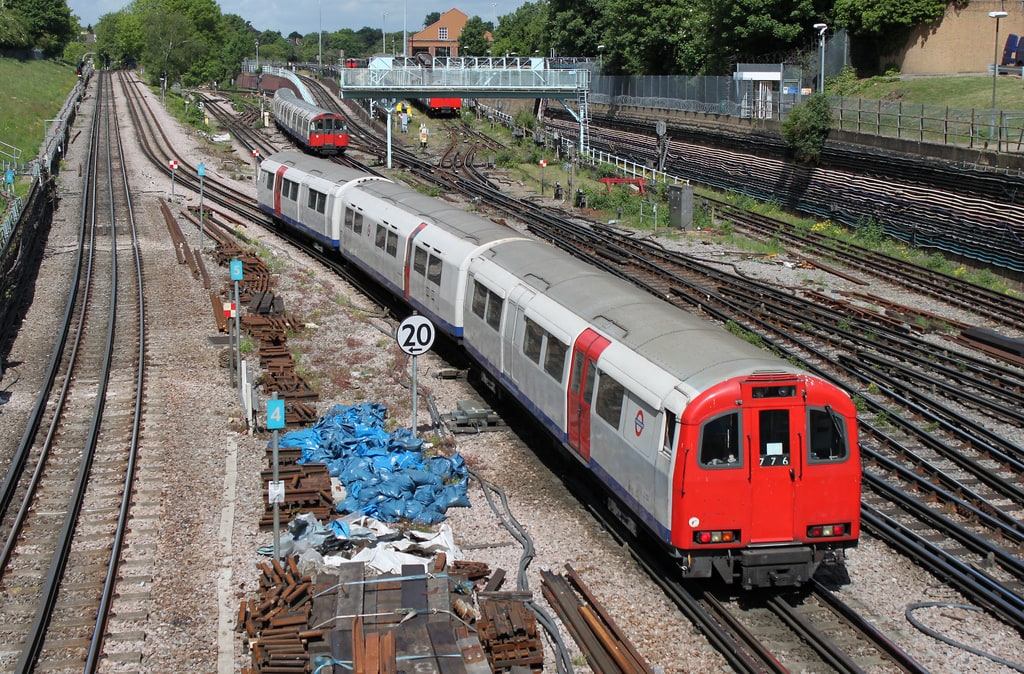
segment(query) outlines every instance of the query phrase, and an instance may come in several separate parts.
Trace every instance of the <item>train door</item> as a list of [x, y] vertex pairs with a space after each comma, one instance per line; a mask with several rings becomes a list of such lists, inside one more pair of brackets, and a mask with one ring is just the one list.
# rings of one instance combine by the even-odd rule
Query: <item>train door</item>
[[798, 464], [804, 460], [801, 454], [804, 445], [802, 430], [805, 426], [806, 411], [803, 404], [797, 404], [797, 385], [761, 385], [750, 381], [742, 383], [743, 399], [750, 402], [745, 408], [746, 448], [751, 484], [751, 516], [750, 543], [790, 542], [795, 538], [794, 530]]
[[502, 338], [502, 370], [518, 387], [521, 374], [517, 365], [519, 360], [516, 356], [518, 345], [522, 343], [522, 336], [525, 324], [525, 308], [536, 294], [523, 286], [517, 286], [510, 291], [506, 304], [506, 309], [509, 313]]
[[283, 181], [283, 176], [289, 167], [285, 165], [281, 165], [277, 170], [273, 188], [273, 193], [274, 211], [276, 215], [280, 217], [281, 213], [281, 189]]
[[596, 363], [600, 355], [611, 342], [590, 329], [586, 329], [577, 339], [573, 347], [572, 362], [567, 397], [567, 428], [569, 445], [586, 461], [590, 461], [590, 415], [592, 394], [597, 373]]

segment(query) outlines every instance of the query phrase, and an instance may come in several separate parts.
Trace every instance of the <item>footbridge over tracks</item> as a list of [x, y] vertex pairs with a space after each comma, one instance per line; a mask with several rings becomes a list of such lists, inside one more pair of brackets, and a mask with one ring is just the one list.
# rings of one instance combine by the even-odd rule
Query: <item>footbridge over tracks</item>
[[[358, 61], [359, 66], [339, 69], [339, 96], [343, 98], [379, 100], [389, 114], [400, 99], [436, 97], [457, 98], [544, 98], [558, 100], [580, 124], [580, 152], [586, 147], [590, 69], [589, 60], [530, 57], [458, 57], [414, 58], [398, 56], [380, 56]], [[275, 68], [263, 68], [265, 72], [297, 80], [291, 71]], [[296, 81], [300, 92], [305, 92], [305, 86]], [[570, 100], [576, 104], [572, 107], [565, 103]], [[315, 102], [304, 93], [309, 102]]]

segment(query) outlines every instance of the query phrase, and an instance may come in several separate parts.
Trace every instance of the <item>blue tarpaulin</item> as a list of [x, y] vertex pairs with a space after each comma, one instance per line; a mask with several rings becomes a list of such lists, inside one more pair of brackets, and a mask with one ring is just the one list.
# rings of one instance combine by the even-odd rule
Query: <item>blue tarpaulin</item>
[[386, 522], [394, 522], [403, 518], [426, 524], [441, 522], [448, 507], [469, 507], [467, 493], [468, 473], [461, 455], [426, 457], [423, 452], [423, 442], [408, 429], [397, 429], [390, 434], [383, 428], [387, 409], [379, 403], [362, 403], [355, 405], [337, 405], [308, 429], [285, 433], [279, 440], [279, 447], [301, 448], [302, 455], [298, 463], [325, 463], [330, 474], [344, 483], [347, 496], [336, 508], [341, 513], [359, 512]]

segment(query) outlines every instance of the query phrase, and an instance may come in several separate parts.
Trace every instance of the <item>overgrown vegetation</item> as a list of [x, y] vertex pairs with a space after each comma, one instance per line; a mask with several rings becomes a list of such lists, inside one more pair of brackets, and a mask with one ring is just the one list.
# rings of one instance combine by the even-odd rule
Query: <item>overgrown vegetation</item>
[[793, 108], [780, 127], [782, 135], [797, 161], [803, 163], [812, 163], [817, 161], [831, 128], [831, 110], [828, 97], [823, 93], [817, 92]]

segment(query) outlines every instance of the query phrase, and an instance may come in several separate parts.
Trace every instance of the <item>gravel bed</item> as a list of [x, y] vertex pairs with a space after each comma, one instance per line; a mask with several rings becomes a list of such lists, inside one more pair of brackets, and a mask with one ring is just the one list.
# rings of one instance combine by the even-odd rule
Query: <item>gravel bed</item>
[[[249, 661], [242, 642], [232, 631], [239, 600], [255, 595], [257, 548], [270, 542], [270, 535], [256, 527], [264, 502], [258, 471], [264, 465], [265, 437], [251, 437], [241, 425], [226, 371], [219, 366], [221, 349], [207, 340], [216, 333], [208, 295], [184, 267], [178, 266], [158, 208], [159, 199], [169, 197], [169, 181], [146, 163], [134, 142], [125, 142], [138, 219], [142, 224], [148, 286], [148, 374], [142, 462], [150, 477], [145, 495], [160, 514], [148, 599], [131, 608], [144, 614], [136, 627], [144, 633], [141, 662], [104, 661], [103, 671], [236, 671]], [[529, 585], [541, 606], [540, 571], [574, 567], [650, 663], [667, 672], [728, 672], [724, 661], [664, 597], [628, 556], [565, 491], [520, 437], [506, 430], [457, 437], [457, 449], [476, 472], [506, 491], [514, 515], [532, 536], [537, 553], [528, 571]], [[410, 423], [409, 393], [401, 380], [406, 363], [389, 335], [396, 322], [382, 317], [352, 288], [273, 235], [248, 229], [275, 261], [276, 290], [307, 328], [288, 340], [321, 393], [319, 413], [340, 402], [381, 401], [402, 427]], [[0, 410], [5, 458], [18, 439], [52, 346], [53, 327], [62, 312], [79, 211], [80, 183], [75, 171], [88, 134], [76, 134], [92, 120], [87, 105], [78, 120], [61, 179], [61, 208], [50, 236], [33, 305], [11, 354], [0, 388], [12, 397]], [[1012, 670], [921, 633], [906, 620], [905, 611], [914, 602], [964, 603], [960, 596], [866, 534], [847, 558], [852, 582], [839, 591], [844, 600], [856, 604], [921, 663], [935, 672], [1008, 672]], [[472, 507], [450, 510], [449, 520], [465, 558], [507, 570], [512, 583], [521, 551], [492, 514], [475, 482], [470, 491]], [[916, 616], [935, 631], [1014, 662], [1024, 662], [1024, 643], [1016, 632], [980, 613], [947, 606], [920, 610]], [[768, 263], [704, 244], [696, 232], [673, 243], [709, 260], [734, 265], [744, 273], [791, 287], [842, 288], [848, 283], [819, 271]], [[441, 412], [453, 411], [460, 400], [480, 397], [464, 383], [435, 377], [447, 364], [431, 353], [419, 360], [421, 388], [428, 388]], [[213, 167], [212, 179], [232, 179], [218, 173], [216, 156], [167, 119], [164, 126], [183, 159]], [[948, 308], [876, 283], [870, 290], [940, 313]], [[590, 672], [567, 634], [561, 638], [572, 647], [577, 672]], [[228, 281], [228, 273], [206, 258], [216, 284]], [[199, 201], [176, 186], [181, 206]], [[419, 406], [419, 424], [429, 423], [424, 405]], [[549, 647], [546, 671], [555, 671]], [[160, 110], [158, 98], [151, 95], [151, 108]]]

